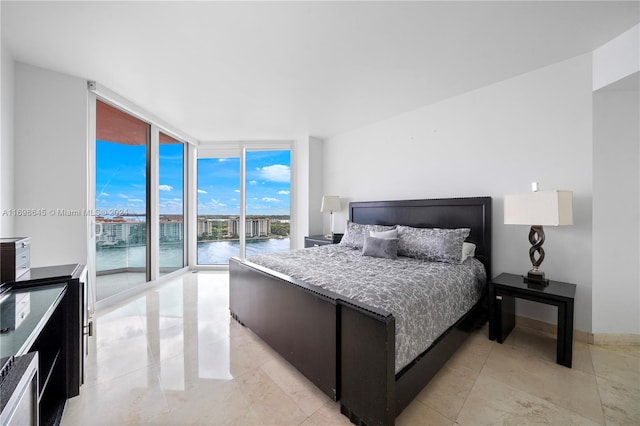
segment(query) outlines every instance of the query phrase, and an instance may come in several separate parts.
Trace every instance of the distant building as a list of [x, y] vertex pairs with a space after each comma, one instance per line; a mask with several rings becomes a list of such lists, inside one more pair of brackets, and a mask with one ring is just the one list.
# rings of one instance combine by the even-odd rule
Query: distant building
[[197, 235], [201, 236], [206, 234], [211, 236], [216, 235], [219, 237], [227, 237], [231, 236], [229, 233], [227, 219], [215, 219], [200, 217], [198, 217], [198, 222]]
[[198, 216], [198, 220], [197, 235], [201, 236], [205, 234], [211, 234], [212, 232], [212, 224], [210, 220], [210, 219], [203, 218]]
[[[96, 241], [98, 245], [107, 247], [118, 244], [140, 243], [140, 239], [146, 232], [146, 222], [122, 217], [106, 218], [98, 216], [96, 219]], [[161, 241], [182, 241], [184, 237], [182, 216], [161, 216], [159, 224], [159, 237]]]
[[290, 223], [290, 219], [271, 219], [271, 222], [274, 223]]
[[182, 216], [161, 216], [159, 224], [159, 235], [160, 241], [182, 241], [184, 237], [183, 226], [183, 221]]
[[128, 220], [123, 217], [106, 218], [97, 216], [96, 219], [96, 241], [101, 245], [106, 246], [115, 245], [118, 243], [128, 243], [132, 228], [143, 225], [139, 221]]
[[[254, 237], [269, 236], [271, 233], [271, 219], [265, 218], [257, 218], [253, 219], [246, 219], [245, 224], [245, 237]], [[229, 233], [232, 235], [239, 235], [239, 226], [240, 218], [228, 218], [229, 228]]]

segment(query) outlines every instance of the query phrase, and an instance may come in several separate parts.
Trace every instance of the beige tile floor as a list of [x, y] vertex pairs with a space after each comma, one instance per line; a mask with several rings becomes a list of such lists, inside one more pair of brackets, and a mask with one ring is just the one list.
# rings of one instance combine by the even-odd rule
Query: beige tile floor
[[[228, 273], [201, 272], [196, 274], [189, 273], [97, 316], [95, 323], [95, 336], [91, 338], [87, 378], [80, 395], [68, 401], [62, 425], [147, 424], [180, 425], [195, 424], [232, 425], [348, 425], [347, 418], [339, 414], [339, 407], [252, 333], [228, 317]], [[503, 345], [488, 341], [486, 327], [472, 336], [396, 420], [396, 425], [567, 424], [605, 424], [640, 425], [640, 347], [575, 344], [572, 370], [555, 364], [555, 338], [532, 330], [516, 328]]]

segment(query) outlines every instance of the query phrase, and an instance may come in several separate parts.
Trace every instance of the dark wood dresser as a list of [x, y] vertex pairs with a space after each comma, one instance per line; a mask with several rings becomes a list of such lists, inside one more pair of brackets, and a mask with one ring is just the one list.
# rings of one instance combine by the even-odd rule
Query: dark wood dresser
[[16, 281], [3, 283], [3, 292], [0, 298], [2, 305], [0, 344], [0, 358], [9, 357], [17, 357], [33, 352], [38, 352], [38, 384], [39, 420], [41, 425], [59, 425], [67, 399], [78, 395], [84, 378], [86, 347], [87, 312], [86, 267], [80, 264], [71, 264], [37, 268], [32, 268]]

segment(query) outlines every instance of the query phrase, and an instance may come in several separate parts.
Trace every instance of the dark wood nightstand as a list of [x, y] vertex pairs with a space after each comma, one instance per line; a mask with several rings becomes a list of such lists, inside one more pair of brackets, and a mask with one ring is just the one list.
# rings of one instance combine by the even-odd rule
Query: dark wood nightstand
[[489, 282], [488, 292], [489, 300], [489, 339], [493, 340], [497, 339], [498, 343], [503, 343], [515, 325], [515, 298], [525, 299], [556, 306], [558, 311], [557, 330], [557, 363], [571, 368], [572, 361], [574, 311], [574, 301], [576, 289], [575, 284], [561, 282], [550, 280], [547, 286], [542, 286], [526, 283], [522, 276], [504, 273]]
[[322, 235], [317, 235], [309, 236], [305, 237], [305, 248], [339, 243], [341, 241], [343, 234], [333, 234], [333, 238]]

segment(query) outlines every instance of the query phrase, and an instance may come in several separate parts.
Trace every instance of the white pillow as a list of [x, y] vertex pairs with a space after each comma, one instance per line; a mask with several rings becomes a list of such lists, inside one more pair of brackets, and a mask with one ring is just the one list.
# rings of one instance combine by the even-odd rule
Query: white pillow
[[396, 229], [390, 229], [392, 230], [382, 231], [373, 231], [375, 230], [370, 231], [370, 236], [375, 238], [384, 239], [398, 239], [398, 230]]
[[467, 242], [463, 242], [462, 248], [462, 252], [461, 261], [462, 263], [468, 257], [474, 257], [475, 253], [476, 245], [472, 243]]

